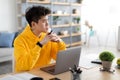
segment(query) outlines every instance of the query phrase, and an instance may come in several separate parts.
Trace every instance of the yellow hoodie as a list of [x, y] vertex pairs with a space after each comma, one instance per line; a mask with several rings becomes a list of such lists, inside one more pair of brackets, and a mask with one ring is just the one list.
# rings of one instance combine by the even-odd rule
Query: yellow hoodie
[[31, 30], [29, 24], [20, 35], [19, 33], [19, 36], [15, 39], [14, 44], [14, 50], [15, 64], [15, 68], [16, 72], [24, 71], [34, 69], [32, 68], [36, 68], [49, 64], [52, 58], [55, 59], [56, 59], [56, 54], [57, 54], [59, 50], [65, 50], [66, 48], [66, 46], [64, 42], [63, 41], [59, 42], [58, 43], [49, 41], [47, 44], [43, 45], [43, 47], [42, 48], [35, 44], [37, 43], [37, 42], [42, 40], [45, 36], [47, 34], [43, 33], [42, 34], [40, 38], [39, 38], [33, 34]]

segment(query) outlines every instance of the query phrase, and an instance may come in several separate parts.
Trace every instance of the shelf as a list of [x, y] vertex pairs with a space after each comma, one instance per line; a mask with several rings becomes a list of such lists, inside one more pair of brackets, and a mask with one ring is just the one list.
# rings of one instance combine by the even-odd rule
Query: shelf
[[25, 14], [18, 14], [17, 17], [21, 17], [25, 16]]
[[71, 14], [71, 16], [79, 16], [81, 14]]
[[51, 14], [51, 16], [79, 16], [81, 14]]
[[50, 4], [52, 2], [48, 1], [44, 1], [32, 0], [28, 0], [25, 2], [29, 3], [33, 3], [40, 4]]
[[59, 35], [60, 38], [70, 37], [70, 35], [68, 34], [64, 35]]
[[[79, 36], [83, 33], [79, 32], [81, 33], [72, 33], [71, 37], [72, 36]], [[68, 34], [64, 35], [59, 35], [60, 38], [70, 37], [70, 35]]]
[[24, 27], [22, 26], [17, 28], [18, 29], [18, 33], [19, 32], [23, 31]]
[[71, 45], [71, 47], [75, 46], [79, 46], [83, 44], [81, 41], [77, 41], [79, 42], [75, 42], [71, 44], [66, 44], [66, 46], [68, 49]]
[[70, 24], [65, 24], [61, 25], [52, 25], [53, 28], [65, 27], [70, 27]]
[[[70, 14], [49, 14], [52, 16], [70, 16]], [[18, 14], [17, 16], [22, 17], [20, 16], [25, 16], [25, 14]], [[79, 16], [79, 14], [71, 14], [71, 16]]]
[[71, 44], [71, 46], [75, 46], [82, 45], [82, 42], [80, 40], [79, 42], [75, 42]]
[[[56, 13], [52, 13], [48, 16], [50, 16], [51, 23], [50, 24], [53, 29], [54, 27], [56, 31], [54, 32], [58, 33], [63, 30], [64, 32], [64, 30], [68, 30], [68, 34], [64, 35], [58, 35], [58, 36], [66, 41], [67, 42], [64, 42], [68, 44], [65, 46], [70, 47], [82, 44], [80, 41], [81, 41], [81, 38], [77, 38], [82, 36], [80, 35], [84, 33], [79, 32], [79, 33], [76, 32], [77, 33], [72, 33], [76, 31], [77, 26], [78, 27], [81, 27], [80, 23], [77, 24], [74, 20], [74, 22], [72, 22], [73, 18], [80, 16], [81, 16], [80, 12], [77, 14], [72, 13], [73, 9], [73, 6], [77, 11], [77, 9], [80, 10], [79, 7], [80, 9], [82, 4], [81, 3], [73, 2], [59, 2], [52, 0], [42, 0], [44, 1], [40, 0], [17, 0], [18, 9], [20, 6], [20, 10], [17, 14], [18, 20], [18, 25], [21, 26], [25, 26], [23, 25], [27, 23], [23, 23], [24, 18], [22, 17], [25, 17], [25, 14], [23, 10], [21, 10], [25, 8], [24, 7], [23, 5], [27, 5], [25, 7], [27, 8], [27, 6], [30, 7], [32, 5], [43, 5], [50, 8], [52, 12], [54, 12]], [[64, 21], [60, 23], [64, 23], [62, 24], [61, 25], [58, 21], [58, 24], [54, 24], [53, 22], [53, 18], [56, 16], [59, 16], [60, 18], [64, 18], [60, 21]], [[20, 30], [24, 27], [19, 27], [19, 31]], [[66, 6], [69, 9], [67, 10], [66, 11]], [[63, 12], [56, 12], [58, 11], [60, 10]], [[64, 19], [67, 19], [66, 22]], [[63, 8], [63, 10], [60, 9]], [[69, 41], [67, 40], [70, 39]], [[71, 41], [74, 40], [73, 42]], [[20, 20], [21, 18], [21, 22]]]
[[82, 26], [79, 24], [71, 24], [71, 26]]
[[70, 44], [66, 44], [67, 49], [69, 46], [70, 48]]
[[53, 2], [52, 4], [57, 5], [59, 5], [64, 6], [62, 5], [69, 6], [70, 4], [71, 3], [61, 2]]
[[62, 25], [52, 25], [53, 28], [65, 27], [76, 26], [80, 26], [80, 24], [64, 24]]
[[77, 33], [72, 33], [72, 36], [78, 36], [82, 34], [81, 32]]
[[24, 2], [30, 3], [43, 4], [50, 4], [59, 5], [63, 6], [63, 5], [67, 6], [71, 5], [72, 6], [81, 6], [81, 4], [79, 3], [75, 3], [63, 2], [55, 2], [45, 1], [33, 0], [23, 0], [21, 1], [19, 0], [18, 3], [26, 3]]
[[34, 3], [39, 4], [50, 4], [59, 5], [64, 6], [62, 5], [69, 6], [69, 5], [76, 6], [81, 6], [81, 4], [79, 3], [75, 3], [63, 2], [56, 2], [44, 1], [32, 0], [26, 0], [28, 1], [24, 0], [22, 2]]
[[70, 14], [51, 14], [51, 16], [70, 16]]
[[22, 2], [20, 0], [15, 3], [20, 4], [22, 3]]
[[72, 3], [71, 6], [81, 6], [81, 4], [79, 3]]
[[27, 1], [31, 1], [29, 0], [16, 0], [18, 4], [26, 3]]

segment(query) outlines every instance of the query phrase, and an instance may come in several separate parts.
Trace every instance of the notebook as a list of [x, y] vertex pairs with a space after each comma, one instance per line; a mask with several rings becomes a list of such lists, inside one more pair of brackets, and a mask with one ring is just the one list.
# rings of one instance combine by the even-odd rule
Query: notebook
[[69, 70], [70, 67], [73, 68], [75, 64], [77, 67], [79, 64], [80, 57], [81, 51], [81, 47], [79, 46], [75, 47], [73, 47], [66, 49], [68, 50], [60, 51], [57, 55], [57, 57], [56, 64], [51, 66], [44, 67], [40, 68], [41, 70], [54, 75], [61, 73], [62, 73]]

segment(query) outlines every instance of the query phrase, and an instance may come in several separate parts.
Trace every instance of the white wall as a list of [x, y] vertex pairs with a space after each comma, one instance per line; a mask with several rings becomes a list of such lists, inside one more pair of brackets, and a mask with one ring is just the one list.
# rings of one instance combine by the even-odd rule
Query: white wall
[[15, 5], [15, 0], [0, 0], [0, 31], [8, 31], [12, 32], [16, 31], [16, 18], [15, 9], [16, 3]]
[[[89, 22], [93, 27], [94, 30], [96, 30], [99, 38], [100, 45], [104, 47], [116, 47], [118, 35], [118, 27], [120, 24], [120, 4], [119, 6], [120, 0], [83, 0], [82, 13], [82, 30], [83, 32], [87, 32], [87, 33], [89, 32], [89, 28], [87, 28], [84, 24], [85, 20], [89, 21]], [[92, 39], [91, 37], [90, 46], [97, 46], [97, 42], [98, 43], [96, 39], [96, 37], [93, 37]], [[81, 38], [84, 40], [84, 37]], [[87, 39], [88, 41], [88, 38]]]

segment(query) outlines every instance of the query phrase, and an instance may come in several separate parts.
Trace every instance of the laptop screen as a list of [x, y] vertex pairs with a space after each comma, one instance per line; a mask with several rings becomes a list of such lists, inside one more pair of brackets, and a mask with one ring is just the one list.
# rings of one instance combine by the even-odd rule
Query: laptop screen
[[64, 51], [60, 51], [57, 55], [57, 57], [55, 69], [55, 73], [60, 73], [66, 71], [68, 71], [70, 66], [72, 68], [75, 66], [73, 65], [77, 65], [78, 67], [79, 63], [81, 50], [80, 46], [79, 46], [77, 47], [68, 48], [68, 49]]

